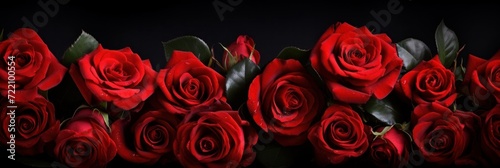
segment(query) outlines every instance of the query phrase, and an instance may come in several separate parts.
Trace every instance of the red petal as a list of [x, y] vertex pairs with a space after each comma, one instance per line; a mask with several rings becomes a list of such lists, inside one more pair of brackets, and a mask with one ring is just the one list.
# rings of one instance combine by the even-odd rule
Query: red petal
[[261, 75], [258, 75], [252, 82], [249, 88], [247, 104], [249, 112], [252, 116], [257, 125], [263, 129], [264, 131], [268, 132], [268, 127], [266, 122], [263, 117], [263, 115], [261, 109], [261, 103], [265, 103], [261, 101], [260, 97], [261, 93]]
[[27, 39], [31, 41], [42, 41], [42, 40], [38, 34], [37, 33], [37, 32], [32, 29], [28, 28], [20, 28], [16, 30], [9, 38], [23, 38]]
[[[192, 65], [188, 65], [194, 67], [199, 67], [204, 66], [198, 58], [191, 52], [186, 51], [174, 50], [170, 58], [167, 63], [166, 68], [170, 68], [176, 65], [177, 64], [186, 63], [188, 62]], [[194, 60], [192, 61], [187, 61], [189, 60]]]
[[334, 98], [343, 102], [348, 103], [361, 104], [366, 103], [369, 99], [371, 95], [367, 93], [365, 93], [355, 90], [346, 87], [338, 83], [334, 82], [333, 82], [328, 85]]
[[464, 83], [469, 83], [471, 79], [473, 74], [472, 74], [476, 69], [478, 67], [483, 64], [487, 62], [488, 61], [481, 58], [475, 56], [471, 54], [469, 54], [468, 63], [467, 62], [466, 72], [464, 78]]
[[139, 156], [135, 151], [130, 150], [128, 146], [126, 144], [128, 143], [124, 140], [126, 139], [125, 134], [125, 129], [127, 124], [129, 124], [123, 119], [121, 119], [114, 122], [113, 123], [111, 127], [112, 131], [110, 136], [114, 141], [116, 145], [117, 150], [117, 154], [124, 159], [128, 161], [134, 162], [136, 163], [147, 162], [148, 160], [147, 158], [143, 158], [140, 154]]

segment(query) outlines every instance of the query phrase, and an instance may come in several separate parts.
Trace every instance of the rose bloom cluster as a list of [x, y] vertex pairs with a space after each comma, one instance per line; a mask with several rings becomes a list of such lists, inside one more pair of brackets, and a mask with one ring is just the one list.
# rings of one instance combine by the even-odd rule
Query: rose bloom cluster
[[[442, 65], [438, 55], [418, 63], [415, 68], [403, 73], [403, 60], [399, 57], [396, 45], [387, 34], [372, 34], [365, 26], [359, 27], [340, 22], [330, 26], [318, 40], [307, 56], [308, 65], [296, 59], [275, 58], [265, 64], [260, 63], [261, 56], [252, 38], [243, 34], [224, 49], [221, 67], [222, 71], [228, 71], [241, 61], [248, 59], [255, 65], [263, 64], [261, 71], [248, 81], [244, 106], [232, 107], [226, 93], [227, 83], [224, 74], [205, 64], [192, 51], [174, 50], [164, 67], [157, 71], [153, 69], [149, 60], [145, 60], [130, 48], [110, 49], [101, 44], [94, 50], [82, 56], [68, 66], [62, 65], [35, 31], [25, 28], [18, 29], [12, 35], [0, 42], [0, 94], [1, 147], [8, 148], [7, 143], [10, 139], [7, 91], [11, 89], [8, 85], [8, 56], [15, 56], [16, 80], [16, 153], [21, 156], [48, 156], [57, 163], [69, 167], [106, 167], [114, 161], [141, 167], [158, 165], [165, 166], [179, 165], [183, 167], [250, 167], [257, 161], [256, 157], [260, 151], [256, 149], [265, 134], [272, 135], [273, 141], [283, 147], [310, 146], [312, 166], [348, 165], [353, 162], [362, 162], [379, 167], [458, 166], [494, 167], [500, 165], [500, 61], [500, 51], [488, 60], [470, 54], [463, 81], [456, 83], [455, 72]], [[357, 107], [364, 105], [372, 99], [384, 99], [393, 93], [413, 107], [398, 112], [411, 117], [406, 123], [397, 123], [393, 125], [369, 124]], [[57, 111], [53, 104], [44, 93], [60, 84], [67, 73], [84, 99], [81, 106], [73, 111]], [[454, 108], [460, 89], [466, 90], [468, 99], [484, 108], [465, 111]], [[74, 114], [67, 118], [57, 116], [67, 113]]]

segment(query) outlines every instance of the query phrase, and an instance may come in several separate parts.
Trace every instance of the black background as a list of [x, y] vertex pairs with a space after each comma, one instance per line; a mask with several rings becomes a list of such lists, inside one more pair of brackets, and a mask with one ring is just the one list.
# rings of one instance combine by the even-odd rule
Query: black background
[[[353, 1], [343, 2], [316, 1], [312, 0], [294, 2], [290, 1], [259, 1], [243, 0], [230, 11], [223, 13], [224, 18], [220, 19], [213, 5], [214, 0], [201, 2], [185, 1], [121, 1], [115, 2], [70, 0], [67, 4], [59, 4], [58, 11], [51, 17], [38, 2], [58, 2], [55, 0], [2, 2], [0, 9], [0, 28], [3, 28], [6, 34], [24, 26], [29, 22], [34, 25], [41, 37], [49, 47], [56, 57], [61, 58], [67, 47], [84, 31], [94, 36], [105, 48], [114, 49], [129, 47], [144, 58], [151, 59], [154, 68], [160, 68], [166, 65], [161, 42], [185, 35], [192, 35], [200, 37], [210, 46], [214, 47], [216, 57], [220, 57], [222, 51], [218, 43], [227, 45], [234, 41], [239, 34], [246, 34], [252, 37], [256, 43], [256, 48], [261, 54], [261, 65], [267, 63], [279, 53], [283, 47], [294, 46], [305, 49], [311, 49], [321, 34], [331, 25], [337, 22], [346, 22], [358, 27], [377, 20], [370, 12], [380, 13], [387, 9], [390, 1], [399, 2], [403, 11], [389, 15], [386, 26], [381, 26], [378, 32], [387, 33], [395, 43], [409, 37], [423, 40], [430, 48], [433, 54], [437, 52], [435, 47], [434, 34], [436, 27], [442, 21], [457, 34], [461, 46], [466, 45], [460, 55], [466, 59], [467, 54], [472, 54], [485, 58], [491, 57], [500, 47], [500, 5], [472, 3], [425, 3], [415, 0], [388, 0], [372, 2]], [[46, 18], [32, 16], [40, 16], [46, 14]], [[228, 4], [226, 0], [219, 1]]]
[[[44, 9], [38, 2], [58, 1], [56, 0], [39, 0], [8, 2], [16, 4], [2, 4], [0, 8], [0, 27], [4, 28], [6, 34], [26, 25], [28, 21], [37, 29], [39, 34], [56, 56], [60, 58], [64, 52], [80, 34], [82, 30], [94, 36], [105, 48], [114, 49], [129, 47], [143, 57], [151, 59], [155, 67], [165, 65], [165, 60], [161, 42], [185, 35], [194, 35], [199, 37], [215, 49], [215, 55], [219, 57], [222, 53], [218, 42], [227, 45], [234, 41], [238, 35], [243, 34], [251, 35], [256, 43], [256, 48], [262, 54], [262, 64], [266, 63], [277, 55], [282, 48], [289, 46], [295, 46], [306, 49], [312, 48], [319, 37], [329, 26], [337, 22], [347, 22], [355, 26], [362, 26], [377, 19], [370, 12], [381, 13], [388, 8], [389, 2], [399, 2], [402, 9], [399, 13], [391, 14], [389, 19], [381, 17], [388, 22], [378, 30], [389, 35], [393, 41], [397, 42], [409, 37], [423, 40], [435, 54], [434, 32], [440, 21], [444, 20], [445, 24], [457, 34], [461, 46], [465, 45], [462, 55], [473, 54], [487, 58], [494, 54], [500, 47], [500, 5], [492, 4], [468, 3], [460, 3], [456, 2], [448, 4], [423, 3], [416, 0], [388, 0], [372, 2], [352, 1], [339, 3], [310, 0], [297, 2], [289, 1], [260, 2], [244, 0], [230, 11], [224, 12], [221, 21], [212, 3], [216, 0], [211, 0], [203, 2], [185, 1], [122, 1], [114, 3], [95, 1], [64, 0], [67, 4], [59, 4], [59, 8], [54, 16], [40, 17]], [[227, 4], [227, 0], [217, 0]]]

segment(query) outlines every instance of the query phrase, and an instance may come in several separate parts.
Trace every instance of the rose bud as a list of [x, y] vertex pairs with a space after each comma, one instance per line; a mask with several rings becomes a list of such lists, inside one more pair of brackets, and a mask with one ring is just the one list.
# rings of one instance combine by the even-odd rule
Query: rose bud
[[246, 35], [241, 35], [237, 37], [236, 41], [232, 43], [226, 48], [225, 48], [222, 59], [223, 59], [223, 67], [225, 70], [229, 70], [232, 66], [244, 59], [247, 58], [251, 59], [254, 63], [258, 65], [260, 61], [260, 53], [254, 48], [255, 44], [253, 40], [250, 36]]

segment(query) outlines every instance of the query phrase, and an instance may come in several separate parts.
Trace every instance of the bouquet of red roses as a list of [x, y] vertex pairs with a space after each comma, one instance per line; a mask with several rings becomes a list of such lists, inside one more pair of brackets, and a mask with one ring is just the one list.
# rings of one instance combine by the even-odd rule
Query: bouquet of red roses
[[86, 32], [81, 34], [59, 60], [33, 29], [20, 28], [4, 40], [0, 34], [0, 119], [1, 123], [0, 140], [8, 159], [28, 165], [42, 167], [110, 167], [114, 166], [233, 167], [357, 166], [370, 165], [381, 167], [460, 166], [486, 167], [500, 166], [500, 51], [488, 60], [469, 54], [464, 58], [455, 33], [442, 22], [435, 31], [436, 52], [421, 41], [412, 37], [395, 43], [385, 34], [374, 34], [364, 26], [358, 27], [340, 22], [328, 27], [312, 49], [301, 49], [293, 46], [285, 48], [268, 63], [260, 63], [261, 54], [251, 36], [240, 35], [234, 42], [219, 46], [224, 53], [217, 55], [200, 37], [184, 36], [163, 42], [167, 62], [163, 68], [153, 69], [150, 61], [142, 58], [130, 48], [110, 49]]

